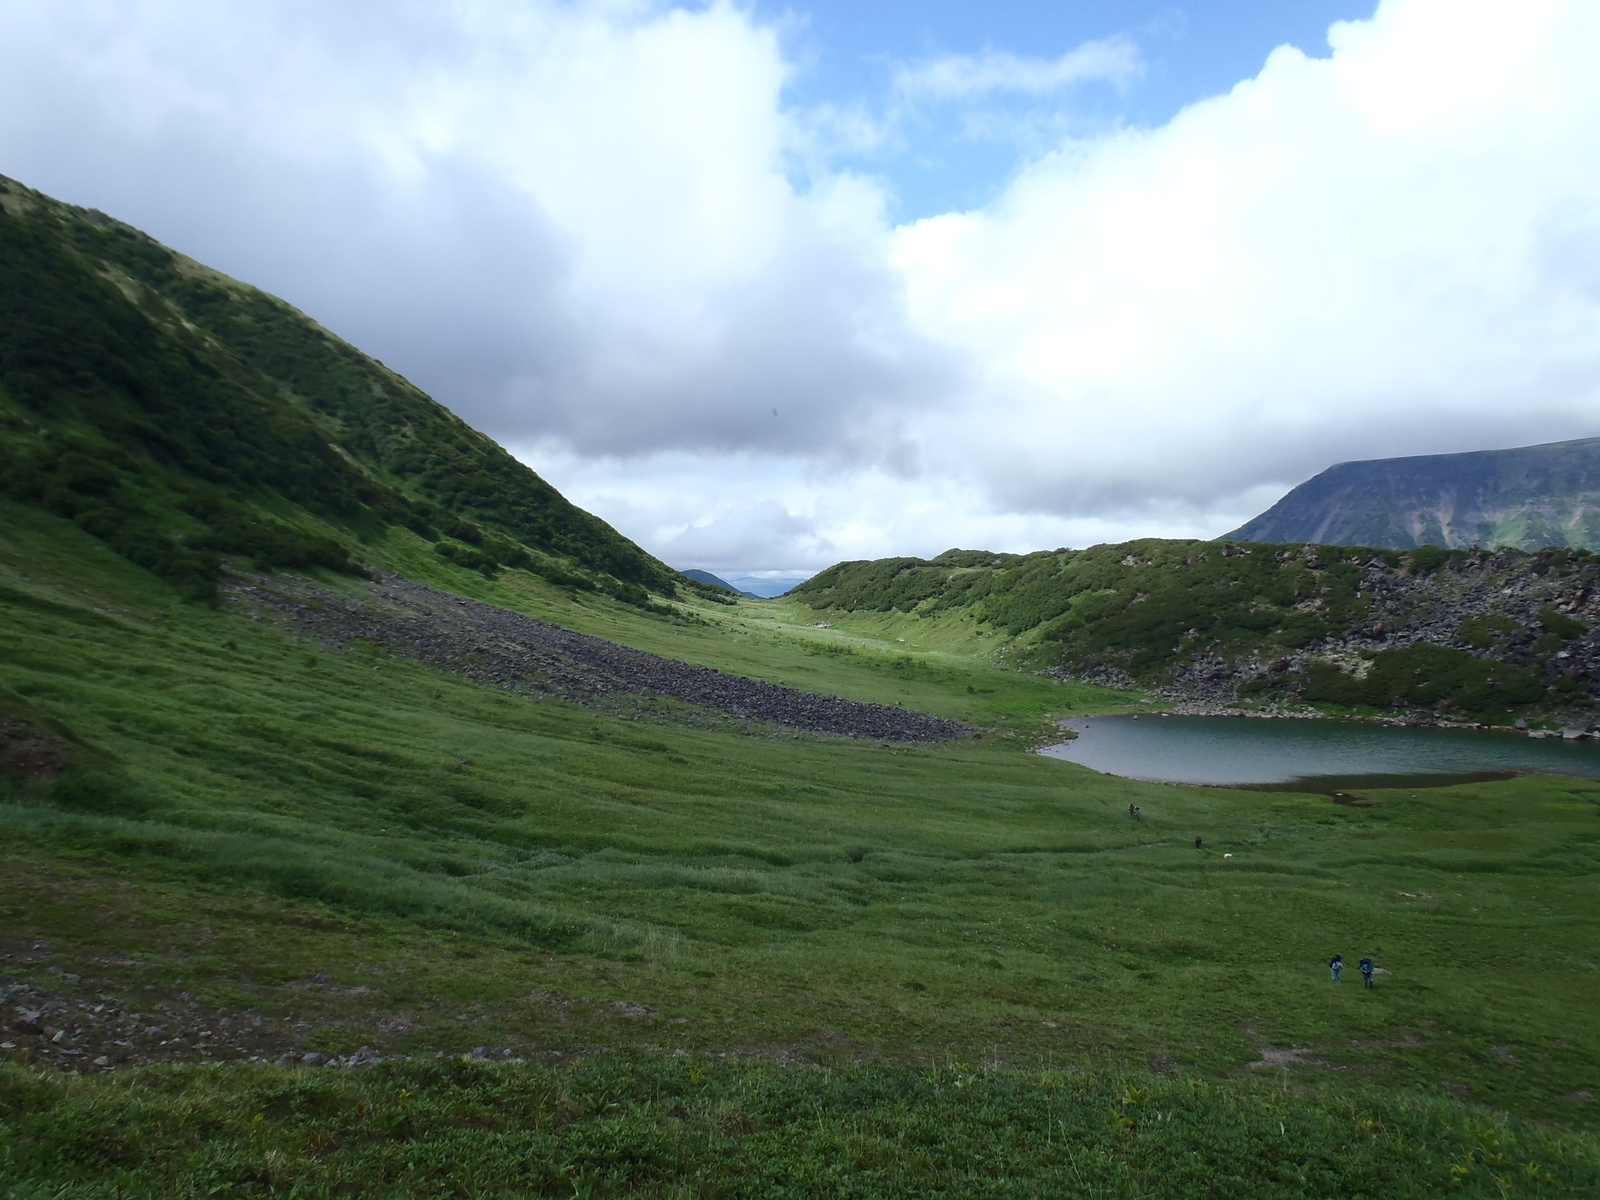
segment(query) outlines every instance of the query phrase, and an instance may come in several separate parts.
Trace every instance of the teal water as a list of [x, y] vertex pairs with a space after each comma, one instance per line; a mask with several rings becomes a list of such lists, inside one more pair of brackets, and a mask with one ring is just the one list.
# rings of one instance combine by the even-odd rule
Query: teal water
[[1437, 786], [1457, 782], [1503, 778], [1532, 773], [1559, 774], [1600, 779], [1600, 742], [1534, 739], [1512, 732], [1396, 727], [1350, 721], [1142, 715], [1071, 719], [1062, 725], [1079, 733], [1076, 739], [1043, 749], [1042, 753], [1107, 773], [1146, 781], [1244, 787], [1280, 787], [1329, 792], [1362, 787]]

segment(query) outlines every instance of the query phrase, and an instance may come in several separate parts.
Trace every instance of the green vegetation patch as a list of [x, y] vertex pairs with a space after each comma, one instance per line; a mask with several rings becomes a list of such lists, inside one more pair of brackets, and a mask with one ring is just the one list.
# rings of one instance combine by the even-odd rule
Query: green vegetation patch
[[1419, 708], [1453, 710], [1476, 719], [1505, 716], [1517, 709], [1543, 700], [1547, 692], [1534, 669], [1481, 659], [1465, 651], [1418, 642], [1406, 647], [1376, 653], [1364, 677], [1360, 678], [1329, 663], [1312, 663], [1304, 678], [1304, 695], [1307, 700], [1355, 707], [1366, 706], [1382, 709]]
[[1589, 1195], [1600, 1187], [1600, 1143], [1447, 1100], [1363, 1092], [1331, 1098], [1243, 1083], [1058, 1069], [1009, 1070], [840, 1063], [822, 1069], [606, 1055], [569, 1069], [431, 1059], [347, 1071], [165, 1068], [82, 1080], [0, 1067], [0, 1140], [5, 1142], [6, 1200], [215, 1195], [782, 1197], [1025, 1197], [1086, 1194], [1121, 1197], [1528, 1197]]
[[1376, 552], [1359, 548], [1273, 546], [1150, 540], [1076, 551], [1059, 550], [1019, 556], [952, 550], [933, 560], [893, 559], [838, 564], [795, 589], [792, 595], [816, 610], [902, 611], [932, 616], [960, 610], [1015, 637], [1026, 635], [1064, 663], [1082, 666], [1100, 662], [1116, 664], [1138, 680], [1155, 676], [1204, 642], [1219, 641], [1226, 650], [1265, 645], [1281, 652], [1308, 645], [1364, 611], [1357, 587], [1361, 569]]

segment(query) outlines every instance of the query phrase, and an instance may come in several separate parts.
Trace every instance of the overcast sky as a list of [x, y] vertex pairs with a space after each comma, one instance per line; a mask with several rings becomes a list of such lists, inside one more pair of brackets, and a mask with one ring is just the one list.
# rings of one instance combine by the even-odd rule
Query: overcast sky
[[282, 296], [411, 378], [649, 549], [680, 568], [809, 572], [842, 558], [934, 553], [954, 545], [1023, 550], [1151, 535], [1212, 537], [1248, 519], [1300, 480], [1339, 460], [1516, 445], [1600, 433], [1600, 5], [1591, 0], [1440, 0], [1159, 3], [702, 5], [514, 0], [0, 0], [0, 174], [127, 219], [178, 249]]

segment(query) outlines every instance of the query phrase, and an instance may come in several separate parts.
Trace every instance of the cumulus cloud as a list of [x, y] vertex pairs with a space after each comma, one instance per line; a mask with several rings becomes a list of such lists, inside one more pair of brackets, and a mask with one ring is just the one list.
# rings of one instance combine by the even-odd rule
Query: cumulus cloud
[[[1600, 12], [1585, 3], [1393, 0], [1368, 21], [1335, 25], [1328, 59], [1280, 48], [1256, 78], [1186, 110], [1167, 125], [1068, 145], [1027, 167], [989, 210], [929, 218], [895, 234], [918, 329], [985, 364], [973, 405], [1004, 413], [1010, 435], [983, 421], [961, 425], [961, 454], [934, 469], [970, 470], [1002, 510], [1136, 515], [1177, 501], [1242, 515], [1264, 485], [1288, 485], [1338, 459], [1507, 445], [1591, 433], [1600, 414], [1600, 312], [1591, 289], [1600, 160], [1586, 150], [1600, 131]], [[942, 413], [927, 424], [929, 439], [959, 432]]]
[[1110, 83], [1125, 88], [1144, 74], [1145, 66], [1137, 43], [1125, 36], [1088, 41], [1054, 59], [1020, 56], [991, 48], [978, 55], [945, 55], [915, 66], [900, 67], [893, 79], [893, 89], [903, 97], [949, 100], [996, 93], [1017, 93], [1038, 96], [1090, 81]]
[[[640, 2], [273, 0], [243, 7], [190, 0], [0, 0], [0, 172], [135, 222], [174, 246], [292, 300], [508, 443], [560, 487], [675, 563], [717, 570], [815, 568], [835, 559], [983, 544], [1017, 550], [1147, 534], [1212, 535], [1248, 518], [1297, 481], [1339, 459], [1477, 448], [1593, 434], [1600, 405], [1600, 10], [1586, 0], [1386, 0], [1371, 19], [1334, 26], [1326, 58], [1280, 48], [1254, 77], [1156, 127], [1053, 141], [982, 208], [891, 227], [885, 182], [827, 166], [841, 113], [789, 109], [782, 36], [727, 2], [686, 10]], [[891, 103], [929, 103], [958, 121], [1009, 95], [1067, 106], [1079, 81], [1137, 85], [1138, 46], [1116, 38], [1043, 60], [991, 52], [913, 65], [891, 80]], [[882, 132], [871, 113], [852, 117], [857, 154]]]

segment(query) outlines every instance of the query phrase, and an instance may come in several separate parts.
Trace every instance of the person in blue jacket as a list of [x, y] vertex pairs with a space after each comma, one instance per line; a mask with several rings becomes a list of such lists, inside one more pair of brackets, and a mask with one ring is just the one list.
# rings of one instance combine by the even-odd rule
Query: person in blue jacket
[[1328, 964], [1330, 969], [1332, 981], [1336, 983], [1341, 982], [1342, 960], [1342, 956], [1335, 954]]
[[1365, 987], [1370, 990], [1374, 988], [1374, 977], [1375, 967], [1373, 961], [1370, 957], [1363, 957], [1359, 963], [1359, 968], [1363, 977]]

